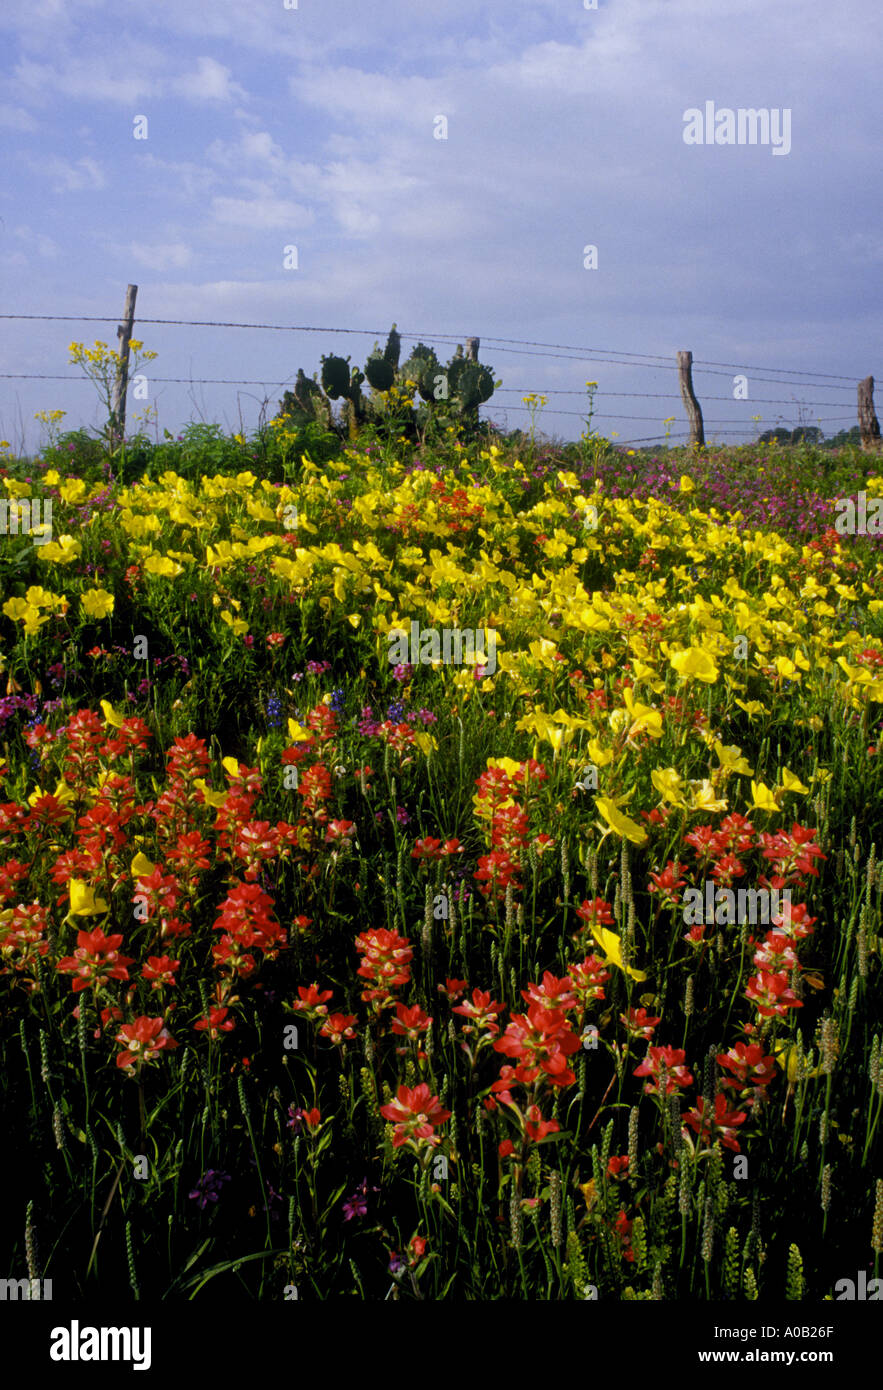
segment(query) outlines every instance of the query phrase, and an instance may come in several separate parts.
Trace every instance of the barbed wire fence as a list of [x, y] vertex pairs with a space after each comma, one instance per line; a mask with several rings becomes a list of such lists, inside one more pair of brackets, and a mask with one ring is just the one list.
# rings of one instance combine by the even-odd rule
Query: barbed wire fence
[[[863, 446], [879, 447], [880, 432], [873, 406], [873, 379], [747, 363], [731, 363], [693, 360], [691, 353], [679, 353], [677, 362], [665, 355], [488, 336], [480, 339], [489, 354], [508, 353], [522, 358], [581, 363], [584, 368], [601, 365], [677, 373], [681, 406], [687, 409], [689, 427], [649, 436], [618, 441], [623, 446], [682, 439], [703, 443], [706, 423], [715, 436], [745, 435], [758, 427], [757, 407], [784, 406], [800, 413], [798, 427], [805, 427], [811, 418], [816, 425], [836, 425], [842, 430], [856, 424], [855, 407], [850, 411], [846, 396], [858, 392], [858, 420]], [[696, 369], [702, 376], [733, 377], [747, 393], [747, 373], [751, 373], [751, 385], [777, 385], [811, 392], [810, 402], [791, 397], [751, 397], [753, 420], [733, 416], [704, 418], [693, 388], [692, 373]], [[387, 331], [339, 327], [230, 321], [138, 317], [138, 325], [307, 334], [346, 335], [383, 339]], [[0, 314], [0, 321], [116, 324], [123, 367], [118, 389], [124, 421], [129, 341], [133, 335], [136, 286], [129, 286], [123, 324], [116, 315]], [[501, 386], [482, 408], [492, 420], [502, 409], [508, 422], [509, 411], [525, 413], [537, 410], [538, 399], [587, 397], [587, 389]], [[608, 420], [670, 424], [676, 417], [597, 410], [594, 403], [614, 399], [677, 401], [678, 391], [619, 391], [595, 388], [591, 398], [591, 424]], [[272, 397], [294, 384], [294, 373], [281, 380], [198, 377], [165, 377], [149, 375], [150, 385], [260, 387], [264, 392], [263, 409]], [[87, 382], [89, 377], [72, 373], [3, 372], [0, 380]], [[398, 330], [401, 340], [443, 345], [463, 342], [463, 335]], [[555, 406], [547, 412], [548, 417], [589, 420], [589, 409], [572, 410]], [[749, 398], [734, 391], [730, 395], [701, 394], [705, 402], [728, 403]], [[497, 400], [504, 396], [518, 396], [518, 402]], [[532, 406], [523, 398], [534, 397]]]

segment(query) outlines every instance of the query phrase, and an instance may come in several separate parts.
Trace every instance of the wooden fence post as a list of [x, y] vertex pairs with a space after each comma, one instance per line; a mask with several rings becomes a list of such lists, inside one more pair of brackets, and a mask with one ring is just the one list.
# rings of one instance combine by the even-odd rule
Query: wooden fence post
[[117, 334], [120, 341], [119, 355], [120, 359], [116, 378], [112, 416], [110, 424], [111, 436], [111, 448], [123, 442], [125, 431], [126, 401], [128, 380], [129, 344], [133, 331], [137, 285], [129, 284], [127, 288], [123, 323], [117, 327]]
[[694, 393], [692, 381], [692, 351], [677, 351], [677, 359], [681, 394], [690, 422], [690, 445], [705, 446], [703, 419], [700, 405]]
[[881, 446], [881, 432], [879, 423], [875, 412], [873, 399], [874, 381], [873, 376], [869, 376], [858, 384], [858, 414], [862, 449], [869, 452], [879, 450]]

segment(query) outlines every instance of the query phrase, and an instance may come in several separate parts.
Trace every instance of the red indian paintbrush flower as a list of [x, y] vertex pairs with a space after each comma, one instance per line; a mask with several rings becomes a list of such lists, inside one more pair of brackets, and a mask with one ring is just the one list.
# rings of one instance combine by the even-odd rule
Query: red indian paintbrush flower
[[698, 1098], [696, 1107], [688, 1112], [684, 1117], [685, 1123], [692, 1128], [703, 1142], [710, 1145], [716, 1140], [720, 1140], [721, 1144], [735, 1152], [739, 1152], [735, 1126], [742, 1125], [747, 1117], [745, 1112], [727, 1112], [727, 1096], [722, 1092], [717, 1092], [713, 1113], [705, 1114], [706, 1103], [703, 1095]]
[[801, 1008], [803, 1004], [788, 984], [789, 977], [786, 972], [774, 973], [762, 969], [749, 982], [744, 992], [745, 997], [753, 1000], [759, 1014], [766, 1018], [785, 1015], [789, 1008]]
[[363, 991], [361, 997], [366, 1002], [372, 1003], [376, 1011], [392, 1006], [391, 989], [410, 980], [410, 962], [413, 952], [407, 939], [400, 936], [394, 931], [378, 928], [356, 936], [355, 946], [363, 953], [361, 963], [356, 973], [372, 982], [373, 987]]
[[354, 1026], [358, 1016], [335, 1013], [328, 1016], [324, 1021], [319, 1031], [321, 1036], [329, 1038], [336, 1045], [342, 1045], [345, 1040], [353, 1040], [356, 1035]]
[[652, 881], [648, 886], [649, 892], [658, 892], [660, 896], [661, 905], [672, 907], [679, 905], [681, 901], [680, 890], [686, 880], [680, 876], [681, 864], [676, 861], [668, 861], [665, 868], [659, 873], [650, 872], [650, 877]]
[[121, 955], [118, 949], [124, 940], [122, 934], [115, 934], [107, 937], [99, 927], [91, 932], [79, 931], [77, 936], [78, 944], [73, 956], [61, 958], [56, 965], [57, 972], [74, 974], [73, 991], [78, 992], [90, 987], [101, 988], [111, 979], [129, 980], [127, 966], [135, 960]]
[[659, 1083], [661, 1079], [661, 1069], [664, 1065], [667, 1073], [666, 1095], [670, 1095], [679, 1088], [693, 1084], [693, 1078], [685, 1064], [685, 1051], [668, 1046], [650, 1047], [643, 1062], [634, 1070], [633, 1075], [640, 1076], [653, 1076], [653, 1082], [645, 1083], [644, 1090], [645, 1094], [658, 1094]]
[[654, 1030], [661, 1020], [661, 1016], [649, 1016], [645, 1008], [631, 1008], [627, 1014], [620, 1014], [620, 1019], [626, 1027], [630, 1037], [648, 1039], [652, 1037]]
[[167, 956], [148, 956], [146, 964], [141, 968], [141, 978], [150, 981], [152, 990], [158, 990], [168, 986], [174, 987], [177, 983], [175, 973], [180, 967], [180, 960], [171, 958]]
[[380, 1108], [380, 1113], [395, 1126], [392, 1145], [397, 1148], [407, 1143], [418, 1150], [422, 1145], [437, 1146], [442, 1140], [434, 1131], [434, 1126], [439, 1125], [451, 1117], [451, 1112], [442, 1108], [438, 1097], [431, 1095], [429, 1084], [421, 1083], [412, 1089], [403, 1084], [398, 1089], [396, 1100]]
[[220, 1031], [231, 1031], [235, 1026], [235, 1020], [225, 1018], [229, 1011], [228, 1007], [217, 1007], [209, 1009], [209, 1014], [198, 1020], [194, 1025], [194, 1029], [198, 1031], [208, 1031], [211, 1041], [217, 1040]]
[[[753, 1089], [753, 1097], [762, 1094], [763, 1090], [775, 1077], [775, 1067], [773, 1055], [765, 1055], [763, 1046], [759, 1043], [750, 1043], [738, 1042], [725, 1053], [718, 1054], [716, 1060], [719, 1065], [733, 1073], [732, 1077], [721, 1078], [721, 1087], [746, 1092]], [[753, 1104], [752, 1098], [746, 1096], [742, 1101], [746, 1104]]]
[[543, 1138], [548, 1134], [559, 1132], [560, 1126], [557, 1120], [544, 1120], [537, 1105], [531, 1105], [525, 1113], [525, 1122], [524, 1126], [527, 1137], [535, 1142]]
[[395, 1006], [397, 1018], [392, 1022], [391, 1028], [392, 1032], [401, 1036], [405, 1036], [411, 1041], [419, 1041], [420, 1034], [427, 1031], [433, 1020], [417, 1005], [409, 1007], [398, 1001]]
[[139, 1068], [142, 1064], [152, 1062], [164, 1050], [171, 1050], [180, 1046], [167, 1030], [163, 1017], [153, 1018], [142, 1016], [135, 1020], [133, 1024], [122, 1026], [115, 1039], [119, 1043], [124, 1045], [125, 1050], [118, 1055], [116, 1062], [118, 1067], [127, 1070], [131, 1075], [137, 1063]]
[[332, 990], [320, 990], [317, 984], [314, 983], [308, 986], [298, 986], [299, 999], [293, 1002], [292, 1007], [295, 1011], [304, 1013], [308, 1020], [313, 1023], [325, 1018], [328, 1012], [327, 1001], [331, 999], [333, 994]]

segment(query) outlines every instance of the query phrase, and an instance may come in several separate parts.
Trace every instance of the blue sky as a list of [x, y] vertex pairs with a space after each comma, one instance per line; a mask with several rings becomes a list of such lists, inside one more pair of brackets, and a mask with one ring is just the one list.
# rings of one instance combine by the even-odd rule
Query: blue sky
[[[821, 5], [789, 0], [601, 0], [590, 10], [579, 0], [385, 2], [285, 0], [3, 0], [0, 16], [0, 255], [3, 314], [111, 315], [107, 325], [0, 320], [0, 373], [77, 375], [66, 352], [71, 341], [115, 340], [127, 282], [138, 283], [138, 316], [366, 329], [366, 336], [138, 325], [135, 334], [160, 355], [150, 369], [150, 402], [172, 433], [192, 418], [252, 428], [265, 394], [274, 412], [284, 384], [334, 350], [360, 364], [395, 319], [407, 350], [420, 335], [445, 359], [471, 333], [503, 386], [482, 413], [512, 428], [530, 423], [519, 402], [526, 391], [549, 392], [539, 427], [569, 439], [581, 433], [585, 379], [598, 380], [595, 427], [623, 442], [663, 436], [666, 416], [686, 428], [673, 362], [678, 348], [693, 351], [695, 383], [710, 439], [739, 443], [776, 424], [817, 423], [828, 435], [856, 423], [856, 381], [882, 372], [883, 225], [879, 176], [879, 55], [883, 48], [883, 14], [877, 0]], [[0, 436], [35, 449], [43, 438], [35, 411], [65, 409], [64, 427], [104, 423], [94, 388], [77, 380], [22, 380], [0, 377]], [[790, 113], [790, 151], [776, 155], [772, 144], [685, 144], [685, 111], [713, 107]], [[493, 339], [518, 339], [590, 350], [583, 356], [521, 351]], [[162, 384], [160, 377], [267, 381], [264, 387]], [[734, 378], [744, 367], [749, 399], [733, 399]], [[284, 269], [285, 246], [296, 245], [298, 269]], [[598, 246], [598, 269], [584, 268], [587, 245]], [[147, 116], [147, 140], [133, 138], [137, 116]], [[447, 120], [447, 140], [435, 138], [438, 115]], [[145, 406], [129, 398], [129, 422]]]

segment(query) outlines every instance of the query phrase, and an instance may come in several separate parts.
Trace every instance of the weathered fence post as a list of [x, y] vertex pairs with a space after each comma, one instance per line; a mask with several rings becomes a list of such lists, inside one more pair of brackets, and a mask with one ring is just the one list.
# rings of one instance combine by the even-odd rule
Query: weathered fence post
[[123, 323], [117, 327], [117, 335], [120, 340], [119, 361], [116, 380], [112, 415], [110, 424], [111, 436], [111, 447], [122, 443], [125, 433], [126, 400], [128, 380], [129, 344], [133, 331], [137, 285], [129, 284], [127, 288]]
[[872, 375], [858, 383], [858, 414], [862, 449], [866, 451], [877, 451], [881, 445], [881, 429], [875, 412], [873, 399], [874, 379]]
[[677, 359], [681, 394], [690, 423], [690, 444], [705, 447], [703, 420], [701, 408], [693, 390], [692, 377], [692, 351], [677, 351]]

